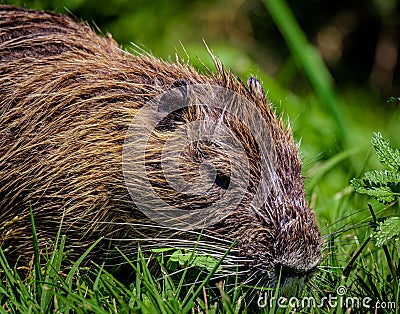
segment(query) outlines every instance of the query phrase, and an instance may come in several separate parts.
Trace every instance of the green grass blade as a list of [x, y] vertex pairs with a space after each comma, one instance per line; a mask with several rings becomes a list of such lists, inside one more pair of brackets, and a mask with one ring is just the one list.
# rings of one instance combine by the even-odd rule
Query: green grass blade
[[103, 273], [104, 266], [104, 262], [99, 269], [98, 267], [98, 271], [96, 277], [96, 278], [93, 285], [93, 292], [98, 303], [102, 302], [100, 301], [99, 286], [100, 281], [102, 273]]
[[[19, 276], [11, 270], [7, 261], [5, 255], [3, 251], [0, 246], [0, 265], [4, 274], [4, 275], [7, 280], [7, 286], [5, 289], [5, 293], [8, 297], [9, 303], [16, 305], [20, 304], [19, 303], [17, 297], [17, 296], [14, 292], [19, 290], [17, 289]], [[27, 291], [23, 291], [23, 293], [27, 293]]]
[[72, 284], [72, 279], [75, 273], [77, 272], [80, 265], [84, 259], [93, 249], [103, 238], [99, 238], [85, 251], [73, 265], [69, 272], [67, 277], [66, 280], [65, 280], [71, 290]]
[[208, 283], [211, 278], [218, 269], [235, 244], [236, 244], [236, 241], [232, 243], [232, 244], [224, 254], [220, 260], [216, 264], [206, 277], [202, 284], [201, 283], [193, 294], [189, 294], [187, 295], [182, 303], [187, 305], [182, 309], [182, 313], [187, 313], [192, 309], [195, 299], [199, 296], [202, 291], [203, 287], [204, 286]]
[[166, 314], [169, 313], [162, 297], [158, 292], [157, 286], [153, 279], [153, 277], [150, 272], [147, 265], [146, 261], [140, 249], [138, 252], [138, 259], [140, 260], [141, 264], [141, 268], [143, 279], [142, 277], [142, 282], [149, 293], [146, 295], [148, 296], [151, 301], [152, 299], [153, 306], [157, 305], [157, 309], [161, 312], [160, 313]]
[[39, 299], [42, 297], [42, 290], [41, 286], [43, 281], [41, 269], [39, 253], [38, 240], [35, 225], [32, 208], [31, 204], [30, 206], [30, 214], [32, 229], [32, 235], [34, 251], [34, 259], [35, 279], [35, 288], [36, 288]]
[[289, 7], [284, 0], [263, 0], [264, 4], [283, 36], [296, 62], [302, 69], [309, 79], [314, 89], [335, 120], [337, 125], [338, 132], [338, 136], [344, 140], [346, 139], [346, 125], [337, 102], [334, 90], [334, 83], [330, 73], [315, 47], [309, 43], [306, 37], [302, 31]]
[[40, 299], [40, 308], [42, 312], [47, 313], [52, 305], [55, 292], [54, 290], [54, 286], [57, 282], [61, 268], [66, 238], [64, 234], [62, 237], [61, 233], [64, 218], [64, 214], [63, 214], [56, 237], [53, 247], [52, 253], [49, 260], [47, 262], [45, 267], [44, 278], [44, 285], [47, 285], [42, 291], [42, 295]]
[[[72, 291], [65, 287], [60, 287], [60, 290], [63, 290], [63, 293], [58, 294], [58, 298], [66, 304], [68, 304], [70, 308], [73, 308], [76, 313], [90, 313], [105, 314], [109, 314], [110, 312], [103, 309], [101, 305], [102, 304], [98, 304], [92, 300], [83, 297], [77, 293]], [[64, 313], [67, 311], [63, 308], [62, 312]]]
[[[156, 311], [162, 313], [167, 313], [162, 297], [159, 295], [157, 287], [149, 270], [145, 259], [139, 247], [138, 251], [136, 267], [132, 262], [118, 247], [116, 249], [132, 268], [136, 274], [136, 279], [135, 283], [136, 287], [136, 294], [138, 297], [136, 300], [137, 304], [141, 307], [144, 313], [152, 312], [151, 311], [148, 306], [147, 306], [142, 302], [138, 299], [143, 299], [144, 294], [152, 301], [149, 305]], [[141, 288], [143, 284], [144, 289]]]
[[[103, 238], [99, 238], [86, 250], [72, 266], [65, 280], [65, 284], [66, 288], [70, 291], [72, 291], [72, 280], [74, 275], [78, 270], [80, 265], [84, 259], [90, 252]], [[64, 308], [64, 312], [68, 312], [69, 306], [68, 308], [68, 304], [61, 304], [61, 301], [60, 303], [60, 307]]]

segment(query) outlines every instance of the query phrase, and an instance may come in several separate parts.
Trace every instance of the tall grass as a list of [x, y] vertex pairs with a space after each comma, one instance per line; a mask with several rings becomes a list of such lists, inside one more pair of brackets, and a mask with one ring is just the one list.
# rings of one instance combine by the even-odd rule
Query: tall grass
[[339, 138], [345, 140], [347, 132], [347, 127], [343, 117], [334, 89], [334, 82], [326, 66], [316, 48], [310, 44], [296, 21], [294, 16], [290, 9], [284, 0], [262, 0], [266, 7], [272, 18], [281, 32], [299, 68], [305, 73], [312, 85], [316, 93], [321, 100], [321, 104], [325, 106], [327, 110], [332, 116], [336, 124], [336, 130]]
[[[16, 267], [11, 268], [2, 249], [0, 247], [0, 313], [156, 313], [187, 313], [196, 312], [215, 313], [219, 312], [230, 313], [246, 313], [245, 295], [236, 280], [233, 287], [212, 284], [210, 280], [218, 269], [229, 250], [225, 254], [220, 260], [215, 263], [205, 276], [199, 269], [189, 267], [181, 271], [179, 278], [167, 269], [167, 258], [143, 254], [139, 248], [136, 260], [131, 260], [119, 251], [129, 266], [127, 271], [134, 274], [132, 282], [123, 283], [107, 271], [101, 266], [94, 264], [89, 268], [80, 266], [87, 255], [101, 240], [96, 241], [82, 256], [75, 261], [67, 261], [67, 255], [64, 250], [66, 241], [65, 236], [60, 236], [60, 228], [52, 248], [48, 254], [39, 255], [35, 250], [34, 264], [29, 272], [21, 275], [22, 271]], [[38, 242], [33, 217], [32, 220], [32, 245], [37, 248]], [[155, 261], [157, 272], [153, 266], [150, 272], [150, 265], [154, 265]], [[194, 281], [188, 280], [192, 276]]]

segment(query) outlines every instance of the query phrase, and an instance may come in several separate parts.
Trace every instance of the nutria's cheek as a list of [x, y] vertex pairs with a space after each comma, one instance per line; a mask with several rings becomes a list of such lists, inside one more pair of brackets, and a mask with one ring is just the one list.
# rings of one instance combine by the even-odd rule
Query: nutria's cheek
[[[274, 186], [273, 179], [276, 175], [275, 157], [276, 153], [273, 149], [270, 126], [263, 112], [245, 97], [229, 89], [209, 84], [197, 84], [179, 87], [169, 90], [148, 102], [137, 112], [128, 129], [123, 152], [123, 169], [125, 181], [132, 199], [137, 207], [147, 216], [161, 225], [171, 228], [190, 229], [206, 228], [233, 213], [246, 202], [255, 208], [262, 205], [265, 186]], [[165, 119], [170, 116], [176, 120], [177, 114], [182, 123], [176, 129], [166, 128], [170, 121]], [[190, 95], [187, 102], [177, 101], [178, 95]], [[236, 224], [241, 224], [240, 217]]]

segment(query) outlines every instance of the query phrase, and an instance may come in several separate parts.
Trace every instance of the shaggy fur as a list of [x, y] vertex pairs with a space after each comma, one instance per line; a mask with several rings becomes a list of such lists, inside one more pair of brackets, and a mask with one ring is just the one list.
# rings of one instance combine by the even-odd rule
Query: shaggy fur
[[267, 166], [274, 185], [264, 187], [265, 206], [254, 208], [249, 204], [256, 185], [260, 180], [261, 162], [257, 146], [249, 130], [240, 121], [215, 109], [190, 108], [166, 120], [155, 132], [146, 156], [149, 166], [149, 178], [161, 197], [178, 208], [189, 210], [208, 206], [223, 193], [229, 183], [230, 169], [226, 161], [229, 156], [219, 154], [218, 147], [206, 142], [193, 144], [183, 155], [186, 174], [189, 178], [196, 173], [197, 166], [207, 155], [216, 165], [220, 182], [213, 185], [208, 194], [193, 198], [185, 198], [167, 186], [158, 166], [162, 146], [172, 129], [201, 117], [211, 122], [223, 119], [245, 148], [251, 172], [248, 187], [242, 191], [245, 196], [239, 206], [228, 215], [204, 231], [203, 251], [223, 252], [234, 239], [239, 240], [226, 263], [243, 267], [249, 278], [258, 282], [267, 275], [270, 286], [277, 279], [278, 268], [283, 267], [283, 278], [304, 277], [314, 269], [320, 260], [321, 238], [314, 218], [308, 207], [305, 197], [299, 154], [290, 132], [270, 108], [258, 81], [252, 78], [248, 81], [249, 89], [215, 59], [216, 73], [201, 74], [183, 62], [167, 63], [148, 55], [134, 56], [120, 49], [112, 37], [100, 37], [86, 25], [60, 15], [5, 6], [0, 6], [0, 245], [7, 250], [11, 261], [21, 257], [20, 264], [27, 263], [32, 253], [29, 207], [33, 209], [41, 249], [53, 240], [64, 214], [63, 231], [67, 236], [67, 244], [78, 255], [90, 243], [101, 236], [130, 239], [127, 249], [136, 247], [139, 242], [153, 244], [163, 238], [164, 245], [179, 246], [181, 239], [190, 239], [190, 234], [156, 227], [137, 209], [126, 188], [122, 171], [122, 151], [127, 130], [137, 111], [150, 100], [175, 86], [176, 82], [216, 85], [230, 89], [241, 95], [263, 114], [272, 142], [274, 166]]

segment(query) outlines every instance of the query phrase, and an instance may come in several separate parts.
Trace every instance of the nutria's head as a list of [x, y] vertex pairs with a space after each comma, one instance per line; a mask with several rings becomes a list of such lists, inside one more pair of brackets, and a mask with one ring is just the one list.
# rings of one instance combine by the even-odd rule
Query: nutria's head
[[159, 244], [178, 247], [202, 233], [199, 249], [221, 256], [237, 240], [223, 265], [228, 272], [238, 268], [248, 284], [274, 286], [281, 277], [281, 286], [286, 287], [309, 276], [319, 263], [321, 240], [317, 225], [306, 201], [298, 150], [289, 130], [275, 114], [266, 100], [262, 86], [255, 78], [249, 78], [247, 87], [215, 59], [216, 73], [200, 74], [186, 64], [163, 62], [151, 56], [133, 56], [122, 51], [112, 39], [98, 36], [89, 27], [59, 15], [0, 6], [0, 223], [0, 244], [11, 247], [9, 253], [29, 258], [30, 232], [29, 203], [33, 209], [39, 237], [43, 245], [53, 238], [64, 214], [64, 227], [70, 247], [78, 254], [86, 244], [101, 236], [113, 239], [124, 237], [133, 249], [140, 242], [152, 246]]
[[[300, 161], [297, 148], [290, 133], [272, 111], [265, 99], [263, 88], [255, 78], [249, 78], [247, 88], [235, 79], [236, 91], [226, 88], [226, 81], [219, 85], [204, 84], [188, 85], [183, 79], [175, 82], [171, 89], [154, 98], [138, 111], [130, 126], [125, 140], [123, 168], [128, 189], [137, 206], [150, 218], [161, 225], [177, 230], [202, 230], [205, 238], [212, 237], [214, 244], [209, 250], [215, 250], [215, 243], [219, 244], [219, 251], [221, 256], [233, 241], [238, 240], [227, 260], [231, 267], [239, 265], [248, 284], [275, 286], [279, 279], [281, 287], [288, 288], [307, 279], [315, 270], [320, 260], [321, 237], [305, 197]], [[225, 72], [219, 68], [220, 74]]]

